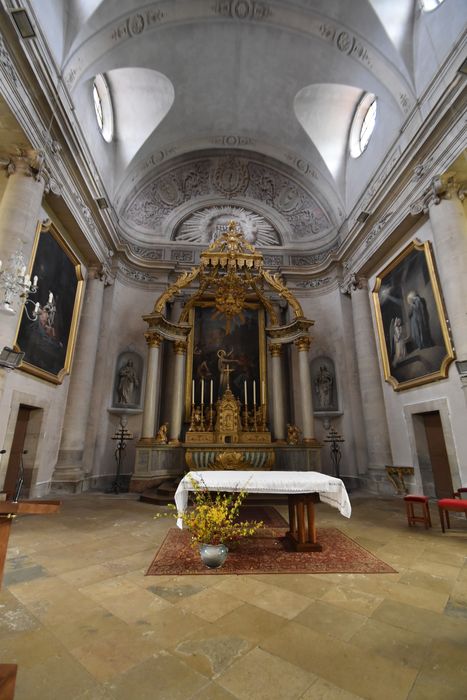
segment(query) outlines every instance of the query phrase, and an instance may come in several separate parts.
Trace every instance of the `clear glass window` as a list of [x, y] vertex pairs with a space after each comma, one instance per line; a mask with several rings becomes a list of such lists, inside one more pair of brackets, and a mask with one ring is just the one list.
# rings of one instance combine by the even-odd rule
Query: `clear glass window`
[[360, 101], [356, 109], [350, 130], [349, 141], [349, 149], [351, 157], [358, 158], [364, 152], [367, 147], [376, 124], [377, 104], [377, 99], [375, 95], [371, 93], [366, 93]]
[[102, 74], [97, 74], [93, 82], [92, 91], [94, 109], [97, 123], [102, 136], [106, 142], [111, 142], [113, 138], [114, 127], [113, 112], [111, 97], [107, 82]]

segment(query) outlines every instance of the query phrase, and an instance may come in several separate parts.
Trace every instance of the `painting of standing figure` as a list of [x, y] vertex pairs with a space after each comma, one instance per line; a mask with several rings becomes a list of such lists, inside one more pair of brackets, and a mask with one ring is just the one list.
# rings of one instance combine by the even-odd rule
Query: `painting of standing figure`
[[435, 269], [430, 243], [413, 241], [378, 275], [373, 293], [381, 352], [383, 363], [385, 378], [396, 390], [407, 389], [447, 377], [449, 364], [454, 360], [454, 353], [446, 321], [446, 317]]

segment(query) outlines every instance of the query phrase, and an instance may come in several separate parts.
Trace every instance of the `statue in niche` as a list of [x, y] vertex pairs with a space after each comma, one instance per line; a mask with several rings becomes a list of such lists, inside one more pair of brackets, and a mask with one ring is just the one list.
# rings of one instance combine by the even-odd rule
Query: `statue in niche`
[[337, 393], [336, 378], [333, 360], [329, 357], [321, 356], [313, 359], [311, 371], [313, 394], [313, 405], [315, 412], [334, 412], [338, 411], [338, 400]]
[[133, 360], [129, 359], [121, 368], [118, 373], [117, 400], [119, 404], [134, 404], [134, 399], [133, 397], [135, 389], [139, 386], [139, 380], [134, 365]]
[[328, 368], [324, 365], [321, 365], [315, 381], [315, 391], [317, 395], [319, 408], [325, 410], [330, 408], [332, 401], [332, 394], [334, 378]]

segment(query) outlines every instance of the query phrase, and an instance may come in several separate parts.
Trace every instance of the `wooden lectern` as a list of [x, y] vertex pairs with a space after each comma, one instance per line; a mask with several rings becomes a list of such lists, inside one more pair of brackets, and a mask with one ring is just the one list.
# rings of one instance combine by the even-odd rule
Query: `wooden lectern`
[[[0, 589], [2, 581], [10, 531], [12, 520], [18, 515], [47, 514], [57, 512], [60, 506], [60, 501], [2, 501], [0, 504]], [[15, 664], [0, 664], [0, 700], [13, 700], [14, 696], [17, 667]]]

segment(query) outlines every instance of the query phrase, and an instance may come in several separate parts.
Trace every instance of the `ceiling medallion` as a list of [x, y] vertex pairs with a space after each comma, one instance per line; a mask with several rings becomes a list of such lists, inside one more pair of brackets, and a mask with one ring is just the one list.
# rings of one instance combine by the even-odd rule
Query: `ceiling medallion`
[[194, 213], [179, 226], [174, 235], [173, 239], [187, 243], [200, 244], [212, 243], [228, 231], [229, 223], [233, 220], [242, 231], [247, 242], [261, 247], [281, 245], [281, 240], [277, 232], [265, 218], [242, 207], [224, 206], [214, 206], [205, 208]]

